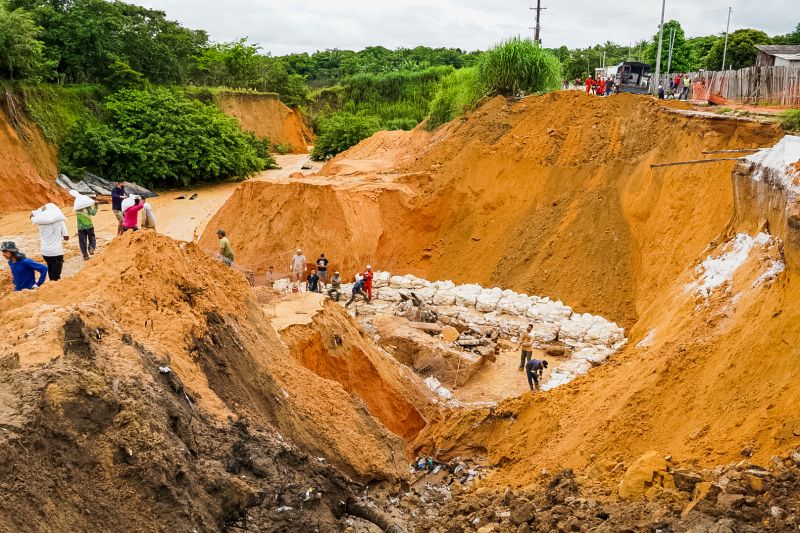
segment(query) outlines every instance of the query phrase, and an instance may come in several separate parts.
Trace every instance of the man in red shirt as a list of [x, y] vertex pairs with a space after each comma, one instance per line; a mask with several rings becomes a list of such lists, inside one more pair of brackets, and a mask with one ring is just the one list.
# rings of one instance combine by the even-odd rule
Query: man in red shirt
[[594, 81], [591, 75], [585, 79], [586, 90], [587, 94], [591, 94], [592, 86], [594, 85]]
[[598, 87], [597, 94], [601, 96], [605, 96], [605, 85], [606, 83], [604, 78], [600, 78], [598, 82]]
[[373, 273], [371, 267], [371, 265], [367, 265], [366, 270], [363, 275], [364, 285], [364, 289], [367, 294], [370, 302], [372, 298], [373, 278]]

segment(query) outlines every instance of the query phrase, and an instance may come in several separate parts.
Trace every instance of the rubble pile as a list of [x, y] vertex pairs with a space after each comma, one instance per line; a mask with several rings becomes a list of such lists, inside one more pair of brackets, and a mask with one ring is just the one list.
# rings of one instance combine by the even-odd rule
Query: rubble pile
[[[604, 533], [632, 531], [703, 533], [744, 533], [796, 531], [800, 525], [800, 449], [772, 458], [770, 469], [750, 463], [748, 459], [712, 469], [695, 469], [673, 463], [671, 457], [654, 452], [647, 452], [628, 467], [619, 486], [619, 494], [610, 494], [605, 485], [566, 469], [553, 474], [542, 471], [544, 484], [539, 490], [488, 489], [479, 487], [459, 494], [457, 490], [448, 491], [456, 496], [430, 504], [413, 518], [415, 531], [436, 533], [454, 531], [471, 533], [514, 532], [590, 531]], [[618, 472], [623, 464], [612, 463], [612, 469]]]

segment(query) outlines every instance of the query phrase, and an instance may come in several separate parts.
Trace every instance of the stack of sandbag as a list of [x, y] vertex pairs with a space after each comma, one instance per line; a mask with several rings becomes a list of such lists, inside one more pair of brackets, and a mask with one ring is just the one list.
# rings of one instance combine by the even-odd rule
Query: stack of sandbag
[[65, 222], [66, 219], [59, 207], [52, 203], [47, 203], [42, 208], [32, 211], [31, 216], [31, 222], [37, 225], [45, 225], [54, 224], [60, 222]]
[[95, 204], [95, 200], [73, 189], [68, 192], [74, 199], [73, 210], [76, 211], [87, 208]]
[[138, 195], [131, 195], [124, 199], [123, 200], [121, 204], [121, 210], [123, 213], [129, 208], [135, 205], [135, 200], [138, 199], [142, 200], [141, 199]]

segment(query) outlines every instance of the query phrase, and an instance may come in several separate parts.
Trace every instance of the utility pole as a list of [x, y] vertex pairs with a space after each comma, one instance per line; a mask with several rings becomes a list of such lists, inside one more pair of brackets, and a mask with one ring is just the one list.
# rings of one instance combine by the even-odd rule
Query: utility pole
[[541, 7], [541, 0], [537, 0], [537, 7], [531, 7], [528, 9], [536, 11], [536, 19], [534, 30], [534, 42], [539, 45], [541, 45], [540, 32], [541, 27], [540, 24], [540, 19], [541, 11], [547, 9], [546, 7]]
[[657, 87], [660, 82], [661, 59], [663, 40], [663, 33], [665, 6], [665, 0], [662, 0], [662, 8], [657, 53], [656, 63], [655, 80], [651, 84], [651, 91], [654, 95], [657, 94]]
[[671, 63], [674, 44], [675, 36], [675, 27], [671, 28], [670, 39], [669, 50], [668, 55], [667, 74], [669, 75], [671, 71]]
[[722, 71], [725, 71], [726, 56], [727, 52], [728, 37], [730, 24], [730, 20], [732, 9], [732, 7], [729, 7], [728, 14], [727, 24], [726, 28], [724, 46], [722, 66]]

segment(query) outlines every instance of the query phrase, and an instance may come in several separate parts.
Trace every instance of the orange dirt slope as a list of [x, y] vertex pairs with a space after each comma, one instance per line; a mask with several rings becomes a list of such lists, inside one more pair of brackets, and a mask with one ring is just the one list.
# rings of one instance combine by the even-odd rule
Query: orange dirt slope
[[16, 210], [37, 208], [51, 201], [64, 206], [69, 196], [54, 183], [57, 173], [55, 149], [47, 144], [38, 128], [22, 116], [14, 125], [4, 109], [0, 106], [0, 211], [6, 212]]
[[308, 144], [313, 144], [313, 135], [298, 111], [289, 108], [276, 97], [269, 95], [223, 92], [218, 95], [216, 100], [221, 109], [227, 114], [236, 118], [242, 128], [252, 132], [261, 138], [269, 138], [272, 144], [291, 144], [293, 153], [308, 153]]

